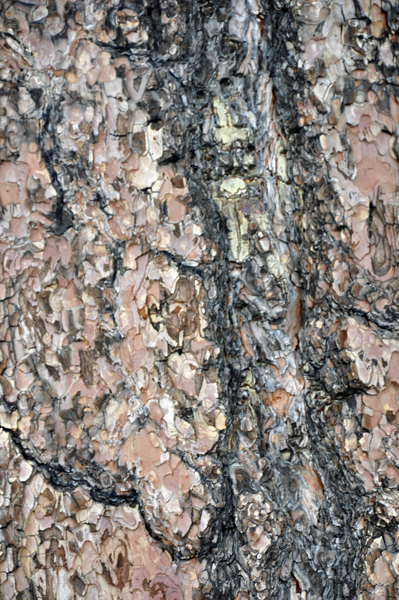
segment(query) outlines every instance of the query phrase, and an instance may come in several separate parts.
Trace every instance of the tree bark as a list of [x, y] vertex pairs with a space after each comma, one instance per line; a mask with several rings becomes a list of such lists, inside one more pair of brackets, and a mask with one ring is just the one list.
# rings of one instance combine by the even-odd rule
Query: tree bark
[[207, 600], [326, 599], [385, 600], [399, 598], [399, 237], [398, 159], [399, 155], [399, 7], [395, 0], [304, 1], [300, 0], [37, 0], [29, 2], [0, 1], [0, 313], [1, 386], [0, 415], [0, 596], [6, 600]]

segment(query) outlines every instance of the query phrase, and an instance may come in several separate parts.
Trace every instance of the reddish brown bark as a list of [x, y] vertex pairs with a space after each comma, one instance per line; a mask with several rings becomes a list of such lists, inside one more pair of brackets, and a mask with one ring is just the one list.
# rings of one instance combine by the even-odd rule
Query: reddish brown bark
[[399, 568], [398, 509], [399, 342], [398, 335], [398, 182], [399, 84], [396, 4], [262, 1], [45, 1], [1, 3], [0, 28], [0, 248], [1, 374], [0, 587], [2, 599], [176, 600], [227, 599], [385, 599], [397, 597]]

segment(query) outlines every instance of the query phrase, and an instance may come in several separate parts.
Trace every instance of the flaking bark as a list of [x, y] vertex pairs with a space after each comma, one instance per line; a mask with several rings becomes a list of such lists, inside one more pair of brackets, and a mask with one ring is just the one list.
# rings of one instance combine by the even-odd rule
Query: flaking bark
[[127, 599], [204, 600], [329, 599], [384, 600], [399, 597], [399, 437], [399, 262], [398, 138], [399, 134], [398, 5], [393, 1], [310, 2], [270, 0], [168, 0], [54, 1], [0, 2], [0, 314], [1, 385], [0, 420], [0, 596], [6, 600]]

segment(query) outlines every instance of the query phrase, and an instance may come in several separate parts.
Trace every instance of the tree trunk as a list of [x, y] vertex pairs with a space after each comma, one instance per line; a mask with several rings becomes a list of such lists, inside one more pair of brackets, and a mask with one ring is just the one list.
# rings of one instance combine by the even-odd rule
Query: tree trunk
[[32, 2], [0, 1], [0, 253], [1, 370], [0, 433], [0, 596], [5, 600], [268, 600], [385, 600], [399, 598], [399, 200], [398, 192], [399, 122], [399, 6], [395, 0], [304, 1], [300, 0], [36, 0]]

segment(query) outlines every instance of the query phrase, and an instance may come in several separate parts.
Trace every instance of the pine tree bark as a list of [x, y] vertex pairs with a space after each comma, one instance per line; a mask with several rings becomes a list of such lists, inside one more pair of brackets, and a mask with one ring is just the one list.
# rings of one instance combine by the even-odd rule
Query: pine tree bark
[[398, 4], [393, 0], [346, 0], [342, 2], [289, 0], [37, 0], [29, 2], [0, 1], [0, 313], [1, 386], [0, 415], [0, 596], [6, 600], [207, 600], [326, 599], [387, 600], [399, 597], [399, 256], [398, 137], [399, 133]]

